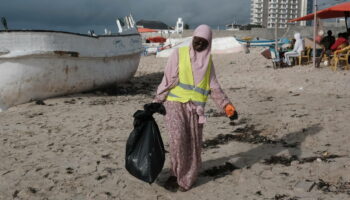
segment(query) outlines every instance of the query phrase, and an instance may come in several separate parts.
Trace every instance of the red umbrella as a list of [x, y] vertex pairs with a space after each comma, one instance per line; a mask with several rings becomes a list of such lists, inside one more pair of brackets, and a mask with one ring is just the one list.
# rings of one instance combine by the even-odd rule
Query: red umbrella
[[[320, 10], [316, 13], [317, 18], [323, 19], [334, 18], [345, 17], [345, 18], [349, 17], [350, 9], [350, 2], [345, 2], [331, 7]], [[301, 21], [312, 20], [314, 19], [314, 13], [312, 13], [305, 16], [289, 20], [289, 22]], [[347, 27], [347, 22], [346, 25]]]
[[[345, 21], [346, 29], [348, 32], [347, 18], [349, 17], [350, 9], [350, 2], [346, 2], [321, 10], [317, 11], [315, 16], [315, 13], [312, 13], [305, 16], [290, 20], [288, 22], [302, 21], [311, 20], [316, 20], [316, 18], [325, 19], [332, 18], [345, 17]], [[315, 67], [315, 59], [316, 55], [315, 52], [317, 51], [313, 51], [313, 64]], [[314, 38], [316, 38], [316, 27], [314, 24]], [[314, 49], [316, 49], [316, 44], [314, 41]]]

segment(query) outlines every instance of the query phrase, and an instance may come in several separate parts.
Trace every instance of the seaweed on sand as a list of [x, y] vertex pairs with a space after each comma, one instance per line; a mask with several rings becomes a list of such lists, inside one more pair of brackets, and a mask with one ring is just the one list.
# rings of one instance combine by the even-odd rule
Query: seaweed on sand
[[226, 175], [230, 173], [236, 169], [238, 169], [240, 168], [236, 166], [229, 162], [227, 162], [223, 165], [215, 166], [206, 170], [201, 173], [202, 176], [216, 177], [216, 178], [225, 176]]
[[237, 128], [234, 132], [235, 134], [232, 133], [228, 134], [220, 134], [216, 136], [216, 137], [212, 139], [206, 140], [203, 143], [203, 148], [207, 149], [208, 148], [218, 148], [218, 145], [226, 144], [232, 141], [233, 141], [256, 144], [281, 144], [285, 147], [289, 147], [292, 148], [297, 146], [297, 143], [294, 143], [290, 144], [283, 140], [272, 140], [265, 136], [260, 135], [261, 131], [262, 130], [257, 130], [254, 125], [248, 125], [242, 128]]

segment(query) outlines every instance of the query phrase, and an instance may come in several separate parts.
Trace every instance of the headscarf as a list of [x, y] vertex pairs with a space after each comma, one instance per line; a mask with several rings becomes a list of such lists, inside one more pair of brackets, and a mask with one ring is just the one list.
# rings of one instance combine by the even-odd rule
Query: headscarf
[[206, 73], [208, 66], [211, 52], [212, 40], [212, 33], [211, 28], [207, 25], [200, 25], [194, 30], [193, 37], [195, 36], [203, 38], [207, 40], [209, 44], [207, 48], [200, 52], [195, 51], [193, 48], [192, 42], [191, 41], [190, 48], [190, 53], [192, 68], [194, 79], [195, 84], [197, 84], [201, 81], [202, 81]]

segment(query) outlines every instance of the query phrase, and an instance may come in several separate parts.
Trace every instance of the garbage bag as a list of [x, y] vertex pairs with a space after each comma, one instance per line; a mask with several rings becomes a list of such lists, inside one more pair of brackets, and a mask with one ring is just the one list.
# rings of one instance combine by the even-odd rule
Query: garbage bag
[[125, 166], [128, 172], [135, 177], [150, 184], [153, 183], [161, 171], [164, 165], [165, 159], [165, 151], [164, 146], [158, 126], [155, 120], [152, 115], [157, 112], [165, 116], [166, 112], [163, 105], [159, 103], [151, 103], [144, 105], [144, 110], [139, 110], [134, 113], [134, 128], [132, 132], [131, 132], [127, 141], [126, 147]]

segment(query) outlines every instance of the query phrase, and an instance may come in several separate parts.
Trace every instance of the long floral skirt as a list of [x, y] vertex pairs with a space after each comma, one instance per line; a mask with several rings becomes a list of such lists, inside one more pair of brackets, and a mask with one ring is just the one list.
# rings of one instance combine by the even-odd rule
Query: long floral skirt
[[190, 189], [190, 188], [194, 183], [197, 178], [201, 165], [201, 156], [202, 140], [203, 124], [198, 124], [198, 115], [196, 112], [196, 106], [192, 102], [184, 103], [174, 102], [170, 101], [166, 101], [164, 104], [167, 112], [165, 119], [166, 127], [168, 131], [169, 135], [170, 156], [170, 160], [171, 170], [172, 175], [177, 177], [177, 181], [180, 186], [186, 189]]

